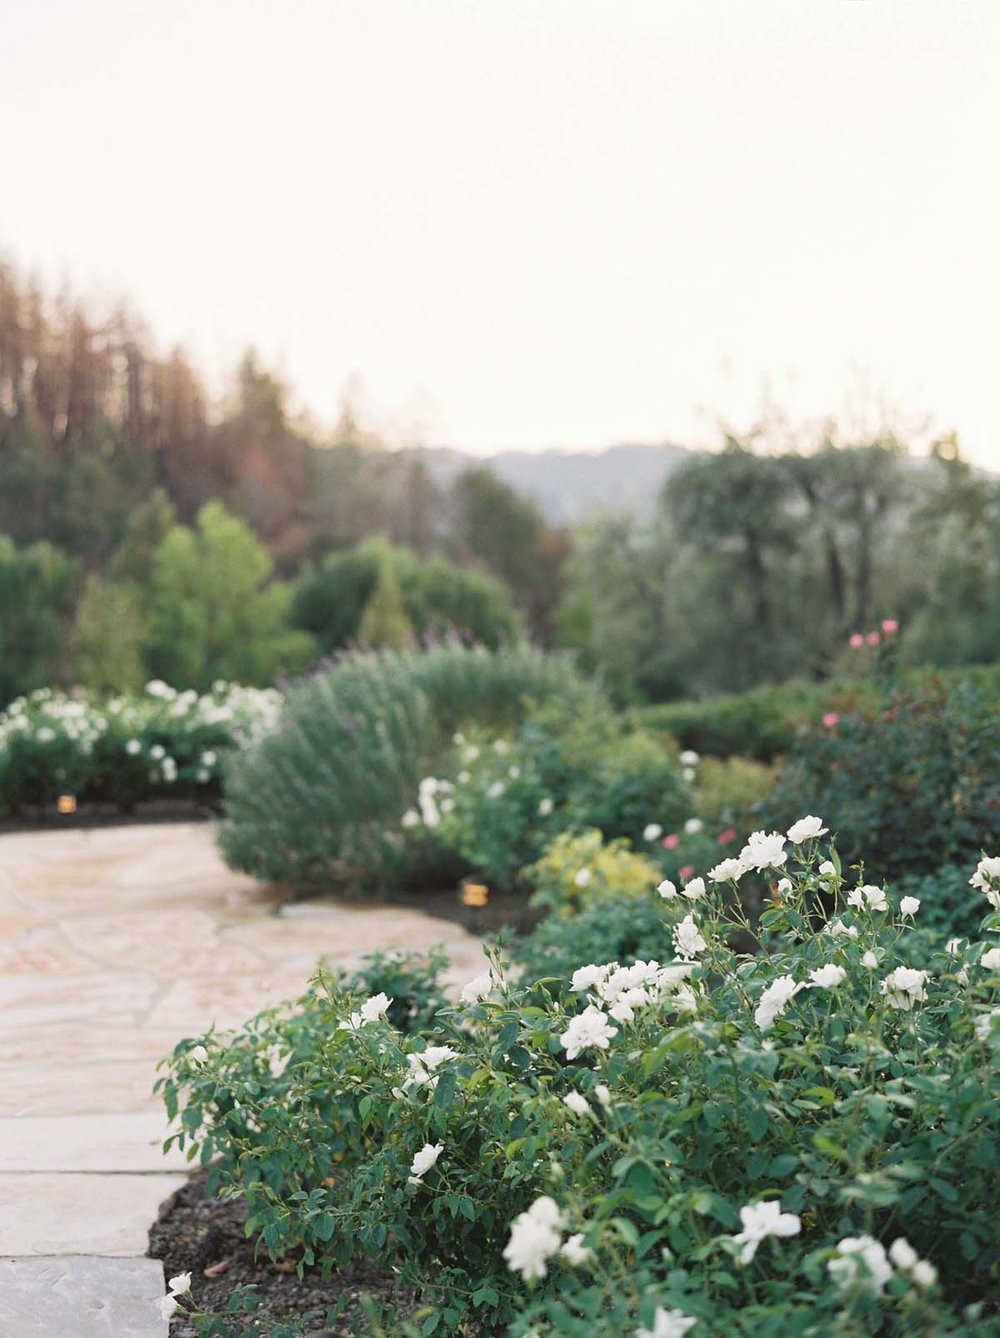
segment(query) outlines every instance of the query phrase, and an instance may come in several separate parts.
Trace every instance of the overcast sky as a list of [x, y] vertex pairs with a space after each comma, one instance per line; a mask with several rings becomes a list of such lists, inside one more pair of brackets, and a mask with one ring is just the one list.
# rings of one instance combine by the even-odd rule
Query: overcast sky
[[3, 123], [0, 249], [21, 265], [107, 298], [126, 296], [149, 321], [161, 347], [179, 339], [215, 378], [251, 343], [276, 364], [320, 422], [332, 420], [346, 379], [361, 376], [371, 405], [396, 432], [481, 451], [504, 447], [595, 447], [618, 441], [712, 441], [720, 420], [749, 424], [764, 387], [797, 418], [838, 410], [862, 375], [907, 411], [932, 411], [938, 429], [956, 428], [972, 456], [1000, 468], [997, 311], [1000, 307], [1000, 3], [996, 0], [142, 0], [0, 0], [0, 107]]

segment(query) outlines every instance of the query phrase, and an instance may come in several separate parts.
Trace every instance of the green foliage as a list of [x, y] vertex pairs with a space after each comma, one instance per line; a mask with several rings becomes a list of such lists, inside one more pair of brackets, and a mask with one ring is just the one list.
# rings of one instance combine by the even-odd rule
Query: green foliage
[[155, 680], [141, 693], [101, 699], [80, 694], [70, 697], [44, 689], [14, 701], [0, 717], [0, 803], [17, 813], [27, 805], [50, 806], [61, 796], [71, 796], [84, 805], [91, 801], [113, 802], [125, 811], [141, 800], [169, 797], [214, 802], [220, 797], [224, 765], [230, 755], [272, 725], [280, 707], [279, 694], [217, 682], [209, 694], [180, 693]]
[[294, 672], [303, 667], [314, 651], [309, 634], [288, 629], [285, 621], [291, 589], [271, 579], [272, 561], [246, 526], [217, 503], [209, 503], [199, 512], [195, 531], [177, 525], [169, 531], [153, 556], [148, 615], [150, 640], [147, 660], [154, 674], [179, 686], [204, 690], [219, 676], [263, 686], [279, 671]]
[[837, 835], [846, 868], [867, 860], [866, 873], [878, 879], [930, 874], [942, 866], [967, 863], [994, 838], [1000, 816], [1000, 710], [995, 697], [984, 698], [974, 687], [960, 684], [952, 688], [932, 683], [919, 692], [897, 694], [881, 709], [856, 711], [808, 731], [797, 743], [766, 806], [766, 824], [783, 826], [804, 810], [820, 814]]
[[325, 886], [333, 879], [354, 887], [387, 886], [408, 864], [400, 819], [416, 794], [420, 778], [446, 753], [453, 731], [471, 721], [503, 729], [521, 720], [533, 704], [557, 695], [572, 701], [588, 691], [566, 659], [547, 657], [521, 643], [492, 652], [483, 647], [443, 644], [424, 651], [365, 653], [347, 657], [322, 674], [296, 687], [288, 696], [280, 727], [232, 765], [227, 781], [227, 817], [219, 832], [220, 847], [229, 865], [261, 877], [303, 887]]
[[71, 675], [74, 682], [94, 693], [137, 692], [145, 680], [142, 650], [147, 632], [141, 606], [141, 596], [137, 587], [103, 580], [97, 573], [91, 573], [86, 579], [70, 637]]
[[414, 629], [407, 614], [398, 580], [391, 566], [386, 563], [381, 566], [373, 593], [364, 608], [358, 631], [358, 639], [361, 646], [368, 649], [400, 650], [414, 643]]
[[439, 555], [423, 560], [406, 548], [395, 547], [382, 539], [371, 539], [349, 550], [328, 555], [318, 563], [304, 566], [295, 583], [291, 615], [293, 624], [313, 633], [323, 653], [333, 652], [356, 640], [365, 641], [359, 631], [364, 610], [373, 597], [380, 572], [388, 569], [398, 581], [407, 617], [419, 637], [456, 631], [492, 648], [517, 636], [518, 620], [509, 589], [493, 577], [472, 569], [460, 567]]
[[836, 851], [814, 840], [781, 857], [788, 884], [758, 926], [760, 952], [745, 956], [728, 945], [746, 926], [736, 903], [714, 885], [695, 902], [659, 902], [666, 917], [656, 957], [625, 966], [577, 961], [575, 979], [513, 985], [496, 957], [456, 1004], [415, 1031], [399, 1032], [385, 1016], [388, 998], [363, 999], [363, 983], [324, 978], [297, 1006], [263, 1013], [237, 1031], [180, 1041], [159, 1084], [175, 1131], [167, 1141], [212, 1164], [213, 1183], [244, 1198], [264, 1253], [330, 1266], [371, 1255], [419, 1290], [421, 1333], [460, 1332], [465, 1324], [518, 1335], [544, 1331], [578, 1338], [667, 1328], [671, 1311], [695, 1320], [693, 1334], [909, 1336], [1000, 1332], [1000, 1249], [994, 1220], [1000, 1181], [1000, 971], [984, 953], [1000, 926], [1000, 861], [983, 861], [967, 896], [983, 912], [979, 941], [950, 956], [939, 943], [929, 973], [910, 970], [911, 918], [891, 905], [850, 904], [851, 882], [819, 869]]
[[717, 829], [729, 827], [745, 830], [755, 828], [757, 814], [777, 781], [777, 768], [745, 757], [733, 756], [724, 758], [707, 757], [697, 762], [697, 780], [694, 806], [696, 815], [707, 826]]
[[[636, 882], [635, 894], [626, 896], [604, 895], [583, 899], [575, 914], [550, 914], [529, 934], [511, 944], [511, 955], [524, 980], [529, 982], [556, 976], [565, 993], [572, 974], [581, 963], [594, 962], [647, 960], [662, 954], [664, 945], [663, 908], [650, 893], [649, 873], [644, 871], [641, 892]], [[557, 885], [553, 878], [548, 885], [557, 898], [568, 890], [563, 879]], [[653, 873], [657, 879], [660, 871], [653, 865]], [[550, 985], [554, 993], [559, 986]]]
[[52, 544], [42, 541], [20, 550], [7, 535], [0, 535], [0, 705], [19, 695], [60, 679], [62, 650], [72, 602], [80, 577], [79, 565]]

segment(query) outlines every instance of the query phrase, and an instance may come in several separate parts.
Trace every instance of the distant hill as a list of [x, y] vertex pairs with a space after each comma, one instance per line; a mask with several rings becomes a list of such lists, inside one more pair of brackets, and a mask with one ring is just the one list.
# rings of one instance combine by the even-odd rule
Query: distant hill
[[597, 453], [552, 449], [534, 452], [508, 450], [489, 456], [474, 456], [448, 448], [428, 448], [423, 455], [436, 481], [446, 487], [460, 471], [474, 465], [488, 465], [501, 479], [538, 502], [551, 524], [573, 524], [601, 511], [629, 511], [641, 516], [649, 514], [666, 476], [691, 453], [687, 448], [669, 444], [651, 446], [615, 445]]

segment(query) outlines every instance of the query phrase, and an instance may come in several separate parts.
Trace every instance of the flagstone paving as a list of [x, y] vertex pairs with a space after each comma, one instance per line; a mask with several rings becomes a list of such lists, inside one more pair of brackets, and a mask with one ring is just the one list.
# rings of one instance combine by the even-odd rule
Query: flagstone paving
[[422, 950], [439, 943], [449, 952], [455, 981], [466, 980], [483, 969], [479, 943], [460, 927], [407, 908], [322, 900], [285, 905], [277, 892], [224, 868], [206, 824], [156, 825], [0, 835], [0, 1335], [38, 1335], [47, 1338], [165, 1338], [167, 1328], [152, 1301], [164, 1291], [160, 1264], [142, 1258], [158, 1207], [185, 1179], [181, 1154], [162, 1155], [166, 1119], [152, 1091], [157, 1063], [181, 1038], [209, 1028], [236, 1026], [260, 1008], [301, 994], [318, 959], [349, 966], [377, 947]]

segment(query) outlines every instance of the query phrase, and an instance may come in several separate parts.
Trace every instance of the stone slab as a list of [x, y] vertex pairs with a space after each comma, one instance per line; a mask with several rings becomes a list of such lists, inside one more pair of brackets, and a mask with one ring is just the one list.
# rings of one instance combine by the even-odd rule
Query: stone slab
[[161, 1317], [157, 1303], [166, 1291], [161, 1262], [150, 1259], [75, 1258], [0, 1259], [0, 1334], [7, 1338], [167, 1338], [169, 1324]]
[[105, 1018], [121, 1015], [139, 1017], [150, 1009], [157, 992], [157, 982], [148, 975], [120, 971], [115, 973], [60, 974], [57, 988], [53, 987], [53, 980], [41, 974], [0, 975], [0, 1026], [4, 1031], [48, 1023], [92, 1020], [99, 1026]]
[[162, 1172], [187, 1169], [189, 1164], [182, 1152], [173, 1147], [167, 1154], [161, 1148], [169, 1129], [165, 1114], [152, 1111], [147, 1113], [84, 1115], [0, 1119], [0, 1172]]
[[124, 1060], [88, 1063], [0, 1064], [0, 1118], [15, 1116], [51, 1116], [73, 1114], [129, 1113], [163, 1109], [162, 1099], [151, 1092], [156, 1075], [153, 1061], [144, 1064]]
[[186, 1175], [162, 1175], [29, 1173], [0, 1175], [0, 1256], [100, 1255], [114, 1257], [143, 1257], [148, 1247], [148, 1233], [162, 1203], [187, 1182]]

